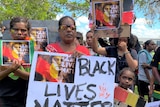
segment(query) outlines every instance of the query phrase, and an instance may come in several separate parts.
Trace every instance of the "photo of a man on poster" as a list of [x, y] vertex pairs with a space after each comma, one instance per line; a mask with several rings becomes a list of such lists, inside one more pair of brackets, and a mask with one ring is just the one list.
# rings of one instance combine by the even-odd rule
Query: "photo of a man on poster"
[[31, 61], [30, 63], [30, 58], [29, 54], [30, 52], [29, 45], [30, 47], [29, 42], [25, 41], [19, 42], [21, 41], [3, 41], [2, 44], [2, 55], [3, 59], [2, 64], [5, 65], [11, 64], [13, 60], [17, 60], [21, 61], [23, 65], [30, 65]]
[[34, 42], [34, 49], [37, 51], [44, 51], [46, 46], [47, 46], [48, 42], [48, 29], [45, 27], [32, 27], [31, 32], [30, 36], [31, 34], [31, 38]]
[[[61, 56], [42, 55], [39, 55], [37, 59], [36, 68], [36, 72], [34, 80], [36, 81], [40, 81], [45, 82], [43, 81], [54, 82], [71, 83], [75, 82], [74, 81], [74, 73], [75, 59], [71, 57]], [[43, 66], [42, 68], [39, 66]]]
[[96, 26], [97, 26], [97, 30], [100, 29], [100, 30], [113, 29], [117, 29], [119, 27], [120, 23], [120, 16], [121, 18], [120, 9], [120, 1], [100, 1], [94, 0], [92, 1], [93, 17], [94, 21]]

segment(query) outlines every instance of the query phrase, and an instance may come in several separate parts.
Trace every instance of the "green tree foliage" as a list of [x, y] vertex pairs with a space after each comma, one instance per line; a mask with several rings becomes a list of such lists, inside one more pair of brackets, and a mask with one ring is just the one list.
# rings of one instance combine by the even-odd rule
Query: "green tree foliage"
[[69, 10], [74, 17], [78, 17], [78, 15], [82, 15], [86, 14], [86, 11], [88, 11], [89, 4], [89, 0], [88, 1], [86, 0], [1, 0], [0, 3], [0, 21], [5, 20], [11, 19], [12, 17], [17, 16], [23, 16], [31, 19], [38, 20], [48, 20], [55, 19], [56, 15], [59, 13], [64, 13]]
[[[152, 23], [157, 23], [155, 22], [160, 20], [160, 0], [135, 0], [135, 6], [133, 7], [137, 7], [135, 9], [143, 12], [145, 17], [145, 18], [150, 20], [149, 23], [154, 24]], [[154, 20], [157, 19], [159, 20]]]
[[[15, 16], [22, 16], [26, 17], [30, 19], [37, 20], [48, 20], [55, 19], [56, 15], [60, 13], [64, 14], [68, 13], [72, 14], [73, 17], [78, 17], [84, 15], [88, 16], [87, 15], [89, 11], [88, 11], [90, 4], [89, 0], [0, 0], [0, 21], [10, 19]], [[159, 18], [160, 20], [160, 14], [159, 16], [160, 10], [160, 0], [134, 0], [135, 4], [136, 10], [141, 11], [144, 13], [145, 18], [154, 20], [152, 19]]]

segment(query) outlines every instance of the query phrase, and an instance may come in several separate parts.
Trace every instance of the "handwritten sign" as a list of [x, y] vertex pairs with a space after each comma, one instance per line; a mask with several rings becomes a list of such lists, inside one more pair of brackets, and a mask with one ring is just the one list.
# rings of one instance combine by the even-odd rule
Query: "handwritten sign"
[[[115, 73], [116, 59], [114, 58], [103, 57], [89, 56], [81, 56], [80, 58], [76, 58], [76, 59], [69, 55], [56, 53], [40, 52], [35, 52], [32, 64], [30, 77], [29, 82], [29, 86], [27, 100], [26, 107], [34, 107], [32, 106], [41, 107], [76, 107], [80, 107], [84, 106], [86, 107], [101, 106], [113, 107], [114, 93], [114, 83]], [[44, 62], [42, 66], [37, 66], [37, 64], [40, 65], [39, 61]], [[50, 66], [55, 65], [55, 71]], [[56, 65], [59, 65], [57, 69], [56, 70]], [[38, 67], [42, 69], [44, 69], [40, 71]], [[68, 77], [69, 81], [65, 81]], [[54, 60], [58, 62], [55, 64]], [[58, 59], [60, 60], [56, 60], [56, 56]], [[50, 73], [54, 71], [55, 73]]]
[[160, 101], [154, 101], [156, 102], [152, 102], [146, 103], [145, 107], [160, 107]]

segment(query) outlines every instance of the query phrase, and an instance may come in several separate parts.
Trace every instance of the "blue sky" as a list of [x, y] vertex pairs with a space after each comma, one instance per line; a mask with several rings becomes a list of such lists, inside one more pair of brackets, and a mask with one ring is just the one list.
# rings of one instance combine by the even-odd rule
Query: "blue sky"
[[132, 29], [132, 33], [136, 35], [140, 38], [156, 39], [158, 39], [156, 38], [160, 39], [160, 26], [159, 25], [160, 23], [156, 23], [152, 25], [152, 27], [147, 24], [148, 21], [152, 21], [150, 20], [146, 20], [144, 17], [143, 13], [141, 12], [139, 12], [135, 11], [135, 13], [137, 17], [137, 18], [134, 24], [133, 25]]
[[[148, 23], [146, 22], [151, 20], [146, 20], [144, 17], [143, 13], [138, 11], [135, 11], [134, 9], [137, 18], [135, 22], [132, 26], [132, 31], [130, 31], [140, 39], [140, 40], [145, 39], [145, 40], [150, 39], [158, 39], [156, 38], [160, 39], [160, 27], [159, 25], [160, 23], [157, 23], [151, 26], [153, 27], [151, 27], [147, 24]], [[78, 31], [80, 32], [83, 33], [84, 39], [85, 39], [86, 32], [89, 30], [89, 21], [87, 16], [85, 15], [86, 16], [82, 16], [76, 19], [77, 32]], [[60, 15], [58, 15], [56, 19], [58, 20], [63, 16], [65, 15], [62, 14]], [[70, 14], [69, 13], [69, 12], [65, 14], [66, 15]]]

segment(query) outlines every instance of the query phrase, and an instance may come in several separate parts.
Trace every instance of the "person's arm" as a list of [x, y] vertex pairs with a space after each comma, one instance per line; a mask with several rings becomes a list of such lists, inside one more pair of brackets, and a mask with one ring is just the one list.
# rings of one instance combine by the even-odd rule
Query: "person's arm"
[[144, 71], [146, 76], [149, 81], [151, 80], [151, 78], [149, 74], [148, 68], [144, 68]]
[[125, 57], [129, 67], [133, 69], [136, 69], [138, 65], [138, 61], [134, 59], [133, 58], [131, 55], [132, 54], [128, 51], [126, 51], [125, 53], [124, 51]]
[[145, 68], [152, 69], [150, 65], [151, 64], [144, 63], [141, 65]]
[[15, 75], [20, 77], [21, 78], [25, 80], [28, 80], [29, 78], [29, 74], [31, 73], [24, 71], [20, 70], [22, 69], [18, 69], [14, 72], [15, 74]]
[[98, 38], [97, 40], [98, 36], [97, 38], [98, 34], [94, 34], [93, 38], [92, 39], [92, 47], [93, 51], [101, 55], [102, 55], [106, 56], [107, 54], [105, 47], [98, 47]]
[[160, 75], [159, 75], [157, 67], [152, 66], [152, 71], [153, 75], [160, 85]]
[[150, 82], [149, 97], [152, 97], [153, 92], [154, 88], [154, 76], [152, 75], [149, 82]]
[[148, 69], [148, 64], [147, 63], [148, 59], [147, 56], [145, 52], [141, 52], [140, 51], [138, 60], [139, 64], [139, 72], [144, 72], [144, 74], [145, 74], [147, 79], [150, 81], [151, 77], [150, 78], [150, 73], [149, 72], [151, 71], [148, 71], [152, 69]]
[[151, 65], [152, 69], [153, 77], [154, 75], [155, 81], [157, 81], [160, 85], [160, 75], [158, 71], [159, 55], [160, 55], [160, 48], [158, 48], [154, 55], [150, 65]]
[[15, 72], [20, 66], [21, 65], [13, 63], [9, 66], [0, 66], [0, 80], [1, 80], [8, 76], [11, 72]]
[[[125, 56], [127, 63], [129, 67], [135, 70], [138, 66], [138, 61], [131, 56], [131, 53], [128, 49], [127, 43], [122, 41], [122, 43], [121, 41], [118, 45], [118, 48], [122, 51]], [[136, 50], [134, 54], [136, 54], [137, 57], [137, 55]]]

